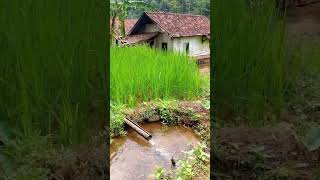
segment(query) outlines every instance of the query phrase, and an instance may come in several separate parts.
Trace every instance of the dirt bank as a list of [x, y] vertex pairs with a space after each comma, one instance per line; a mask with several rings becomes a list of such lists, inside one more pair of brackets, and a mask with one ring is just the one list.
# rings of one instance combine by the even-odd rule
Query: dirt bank
[[48, 176], [48, 180], [70, 180], [77, 179], [88, 180], [92, 179], [99, 180], [103, 180], [110, 176], [107, 173], [107, 167], [106, 169], [107, 161], [107, 148], [106, 144], [98, 146], [85, 146], [81, 148], [77, 148], [77, 150], [69, 150], [60, 155], [56, 161], [55, 166], [51, 167], [51, 171]]
[[209, 63], [207, 64], [199, 65], [200, 72], [204, 75], [209, 75], [210, 77], [210, 64]]
[[290, 36], [297, 36], [308, 35], [306, 36], [315, 35], [320, 35], [320, 1], [316, 2], [318, 3], [314, 3], [307, 6], [297, 7], [293, 7], [288, 9], [287, 18], [287, 24], [289, 35]]
[[[124, 113], [125, 117], [140, 124], [146, 130], [151, 133], [153, 137], [148, 141], [143, 138], [129, 127], [126, 128], [127, 136], [123, 137], [114, 137], [111, 146], [111, 175], [112, 179], [122, 179], [129, 178], [139, 180], [152, 178], [158, 165], [166, 170], [165, 175], [173, 176], [180, 166], [172, 167], [172, 158], [179, 164], [185, 157], [185, 153], [198, 146], [198, 141], [207, 145], [204, 149], [208, 154], [210, 150], [209, 145], [210, 131], [209, 110], [204, 107], [201, 101], [160, 101], [158, 102], [152, 102], [144, 103], [133, 109], [127, 109]], [[209, 172], [200, 172], [196, 171], [196, 176], [201, 176], [201, 179], [208, 179]], [[192, 166], [193, 170], [200, 168], [200, 164], [196, 166]], [[201, 164], [208, 169], [210, 164]]]
[[194, 129], [200, 136], [201, 140], [206, 142], [207, 146], [211, 143], [209, 142], [210, 128], [210, 114], [209, 110], [204, 107], [201, 101], [174, 101], [166, 105], [160, 104], [156, 102], [144, 103], [138, 107], [131, 110], [125, 112], [127, 118], [139, 123], [144, 122], [155, 122], [160, 121], [166, 124], [179, 124]]
[[215, 131], [215, 142], [213, 150], [214, 157], [211, 159], [217, 166], [212, 173], [218, 178], [227, 179], [273, 179], [277, 178], [288, 179], [310, 179], [314, 178], [317, 168], [319, 168], [320, 156], [320, 151], [309, 152], [305, 147], [286, 125], [282, 124], [277, 127], [269, 128], [259, 128], [235, 127], [223, 128]]

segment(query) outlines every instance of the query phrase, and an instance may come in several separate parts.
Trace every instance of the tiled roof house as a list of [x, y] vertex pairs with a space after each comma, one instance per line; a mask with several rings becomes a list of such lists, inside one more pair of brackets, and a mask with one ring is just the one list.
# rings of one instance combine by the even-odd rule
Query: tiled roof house
[[126, 28], [127, 36], [120, 39], [122, 45], [131, 45], [141, 43], [149, 44], [150, 48], [158, 48], [164, 50], [177, 51], [175, 52], [185, 53], [190, 56], [199, 57], [206, 57], [210, 58], [210, 50], [209, 46], [210, 34], [210, 22], [208, 18], [204, 16], [187, 14], [181, 14], [161, 12], [144, 12], [131, 28]]

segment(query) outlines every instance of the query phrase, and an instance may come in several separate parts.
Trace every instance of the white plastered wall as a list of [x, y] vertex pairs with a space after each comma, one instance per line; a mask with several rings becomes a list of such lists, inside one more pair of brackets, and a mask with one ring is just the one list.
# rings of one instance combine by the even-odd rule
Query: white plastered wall
[[189, 37], [182, 37], [174, 38], [173, 41], [173, 46], [174, 50], [178, 52], [185, 53], [185, 48], [184, 44], [187, 43], [189, 43], [189, 55], [195, 55], [199, 54], [208, 53], [210, 52], [209, 44], [209, 40], [205, 40], [205, 41], [202, 40], [202, 36], [191, 36]]

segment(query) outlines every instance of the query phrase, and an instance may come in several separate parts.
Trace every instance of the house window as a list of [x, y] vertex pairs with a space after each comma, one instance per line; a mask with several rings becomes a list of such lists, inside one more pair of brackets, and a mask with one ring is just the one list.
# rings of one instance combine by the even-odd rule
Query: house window
[[162, 49], [163, 51], [167, 51], [167, 43], [162, 43]]
[[184, 49], [186, 54], [189, 54], [189, 43], [184, 43]]
[[149, 46], [152, 48], [153, 48], [154, 42], [154, 40], [152, 40], [149, 42]]

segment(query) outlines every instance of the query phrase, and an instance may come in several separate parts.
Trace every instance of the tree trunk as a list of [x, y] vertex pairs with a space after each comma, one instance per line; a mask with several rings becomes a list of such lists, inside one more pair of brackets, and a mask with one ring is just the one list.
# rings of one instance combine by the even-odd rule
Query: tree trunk
[[116, 36], [115, 31], [115, 27], [116, 13], [114, 13], [113, 17], [112, 15], [111, 29], [111, 42], [114, 42], [115, 38], [115, 34]]
[[122, 37], [125, 37], [126, 36], [125, 25], [125, 21], [122, 17], [120, 20], [121, 25], [120, 26], [120, 32]]

